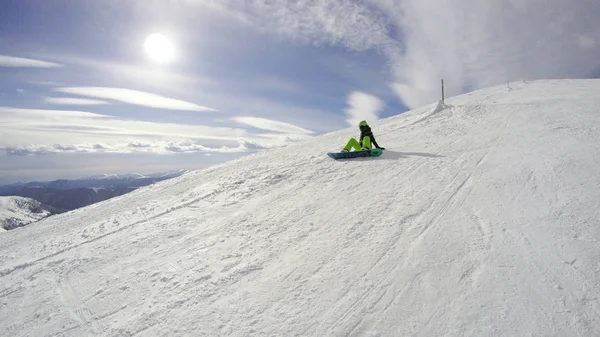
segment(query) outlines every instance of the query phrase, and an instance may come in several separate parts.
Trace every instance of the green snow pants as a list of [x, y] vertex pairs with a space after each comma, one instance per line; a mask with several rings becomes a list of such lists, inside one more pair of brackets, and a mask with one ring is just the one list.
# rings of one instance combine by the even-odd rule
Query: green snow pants
[[362, 146], [361, 145], [355, 138], [351, 138], [348, 142], [344, 149], [350, 151], [352, 148], [357, 151], [360, 151], [362, 147], [365, 147], [371, 149], [371, 141], [369, 136], [365, 136], [363, 139]]

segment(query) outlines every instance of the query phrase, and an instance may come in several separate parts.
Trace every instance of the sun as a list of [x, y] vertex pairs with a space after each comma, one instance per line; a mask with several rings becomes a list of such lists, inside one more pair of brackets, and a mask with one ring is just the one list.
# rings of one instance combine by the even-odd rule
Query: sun
[[161, 64], [169, 63], [174, 59], [175, 53], [174, 47], [171, 41], [165, 36], [157, 33], [153, 33], [146, 38], [144, 44], [144, 48], [149, 57], [154, 61]]

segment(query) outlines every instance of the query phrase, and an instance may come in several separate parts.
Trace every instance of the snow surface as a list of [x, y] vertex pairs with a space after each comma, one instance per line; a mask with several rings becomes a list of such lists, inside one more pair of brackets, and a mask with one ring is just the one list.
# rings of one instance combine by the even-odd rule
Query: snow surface
[[254, 336], [600, 336], [600, 327], [600, 112], [600, 80], [544, 81], [495, 87], [446, 100], [447, 106], [432, 105], [371, 124], [379, 143], [389, 149], [380, 157], [333, 162], [324, 152], [340, 149], [358, 130], [348, 129], [226, 163], [142, 188], [120, 197], [41, 221], [0, 235], [0, 329], [6, 336]]
[[34, 199], [22, 197], [10, 196], [0, 196], [0, 228], [5, 229], [9, 229], [16, 227], [24, 226], [40, 220], [53, 214], [50, 210], [51, 207], [42, 204]]

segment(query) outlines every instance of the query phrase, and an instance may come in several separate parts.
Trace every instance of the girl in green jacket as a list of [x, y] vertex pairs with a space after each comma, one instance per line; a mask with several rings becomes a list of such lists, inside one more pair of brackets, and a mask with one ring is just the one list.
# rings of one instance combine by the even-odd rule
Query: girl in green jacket
[[352, 148], [357, 151], [367, 151], [371, 149], [373, 144], [377, 149], [385, 150], [385, 148], [379, 146], [376, 141], [371, 129], [368, 125], [366, 121], [362, 120], [359, 124], [359, 128], [361, 132], [360, 136], [360, 140], [358, 141], [354, 138], [350, 139], [347, 144], [341, 152], [349, 152]]

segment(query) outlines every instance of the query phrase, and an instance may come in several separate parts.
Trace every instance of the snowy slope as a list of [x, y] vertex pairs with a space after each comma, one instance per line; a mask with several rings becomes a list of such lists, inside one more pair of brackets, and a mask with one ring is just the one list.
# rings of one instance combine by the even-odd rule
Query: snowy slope
[[0, 196], [0, 228], [5, 229], [12, 229], [24, 226], [40, 220], [58, 212], [58, 210], [46, 205], [44, 205], [37, 201], [29, 198], [11, 196], [9, 197], [4, 197]]
[[272, 150], [145, 187], [126, 195], [51, 218], [0, 236], [0, 318], [0, 329], [8, 336], [218, 336], [600, 336], [600, 168], [600, 81], [541, 81], [487, 89], [447, 100], [448, 107], [438, 109], [433, 105], [371, 124], [379, 143], [389, 149], [380, 158], [333, 162], [324, 153], [339, 148], [359, 130], [344, 130], [280, 149]]

